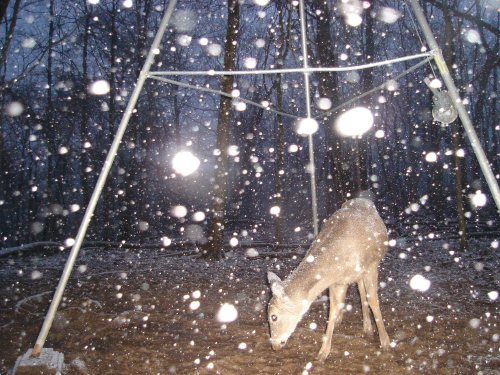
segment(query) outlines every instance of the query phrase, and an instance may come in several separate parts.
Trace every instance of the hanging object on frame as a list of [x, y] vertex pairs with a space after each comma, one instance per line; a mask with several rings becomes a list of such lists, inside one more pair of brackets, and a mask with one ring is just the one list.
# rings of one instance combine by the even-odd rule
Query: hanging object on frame
[[458, 113], [452, 102], [450, 97], [447, 91], [443, 90], [439, 90], [428, 78], [425, 78], [424, 81], [429, 88], [433, 94], [433, 102], [432, 115], [435, 121], [440, 122], [445, 125], [449, 124], [456, 120], [458, 116]]

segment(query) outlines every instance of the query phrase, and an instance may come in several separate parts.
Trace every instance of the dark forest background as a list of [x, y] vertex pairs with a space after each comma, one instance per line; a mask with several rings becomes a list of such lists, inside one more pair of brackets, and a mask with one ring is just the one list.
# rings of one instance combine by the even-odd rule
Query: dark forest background
[[[168, 2], [155, 0], [115, 1], [8, 0], [1, 3], [0, 46], [0, 248], [41, 241], [61, 241], [74, 237], [117, 127]], [[147, 80], [89, 230], [88, 239], [106, 241], [157, 242], [165, 236], [203, 242], [220, 200], [217, 193], [222, 171], [226, 177], [222, 205], [225, 234], [239, 239], [291, 243], [312, 233], [307, 139], [295, 134], [292, 119], [248, 104], [243, 112], [232, 99], [154, 80]], [[314, 137], [319, 219], [327, 217], [347, 198], [370, 193], [386, 221], [398, 235], [455, 235], [460, 231], [470, 234], [498, 230], [498, 214], [459, 120], [446, 126], [432, 120], [432, 94], [423, 81], [438, 70], [429, 63], [348, 106], [331, 113], [314, 105], [313, 114], [321, 124]], [[250, 1], [181, 0], [152, 69], [161, 71], [247, 69], [256, 62], [256, 69], [302, 67], [298, 5], [291, 1], [275, 0], [262, 7]], [[427, 0], [421, 2], [495, 174], [500, 173], [500, 127], [498, 102], [500, 46], [498, 0]], [[346, 25], [337, 1], [307, 0], [307, 37], [311, 66], [350, 66], [416, 54], [425, 50], [422, 34], [405, 1], [365, 1], [359, 27]], [[240, 76], [230, 80], [213, 76], [173, 77], [185, 83], [223, 91], [239, 90], [240, 97], [257, 102], [267, 101], [275, 109], [298, 116], [306, 116], [303, 81], [301, 74]], [[332, 109], [366, 91], [383, 84], [418, 62], [414, 60], [356, 72], [312, 74], [311, 80], [313, 103], [328, 97]], [[369, 107], [375, 115], [375, 127], [360, 139], [341, 138], [332, 129], [333, 122], [342, 110], [357, 105]], [[171, 161], [176, 152], [187, 149], [197, 156], [202, 164], [195, 174], [184, 177], [173, 172]], [[95, 96], [89, 87], [100, 79], [109, 83], [109, 93]], [[187, 208], [187, 215], [179, 219], [171, 211], [177, 204]], [[476, 206], [470, 198], [485, 193], [486, 205]], [[438, 154], [436, 163], [425, 160], [430, 152]], [[202, 222], [192, 218], [194, 212], [205, 212]], [[279, 216], [269, 213], [272, 206], [280, 206]]]

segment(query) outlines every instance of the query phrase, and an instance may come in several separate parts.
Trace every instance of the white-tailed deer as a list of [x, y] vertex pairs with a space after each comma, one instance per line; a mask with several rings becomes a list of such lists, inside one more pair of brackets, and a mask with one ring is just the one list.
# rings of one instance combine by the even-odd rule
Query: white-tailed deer
[[274, 350], [282, 348], [312, 303], [325, 289], [329, 288], [330, 309], [327, 329], [317, 358], [323, 362], [330, 354], [332, 337], [335, 324], [340, 322], [348, 285], [356, 282], [360, 293], [363, 318], [363, 329], [366, 334], [373, 334], [369, 308], [373, 311], [381, 345], [385, 349], [389, 347], [390, 341], [383, 322], [378, 299], [378, 266], [385, 253], [388, 237], [386, 228], [374, 205], [370, 200], [359, 198], [345, 202], [324, 224], [321, 231], [309, 249], [303, 260], [290, 276], [283, 281], [273, 272], [268, 271], [268, 278], [273, 295], [268, 306], [268, 315], [271, 337], [270, 341]]

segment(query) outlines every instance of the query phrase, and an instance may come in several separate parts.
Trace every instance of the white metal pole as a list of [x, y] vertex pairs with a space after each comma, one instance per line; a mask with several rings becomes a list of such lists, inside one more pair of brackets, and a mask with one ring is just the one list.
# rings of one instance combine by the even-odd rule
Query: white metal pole
[[158, 53], [160, 44], [165, 31], [176, 5], [176, 0], [171, 0], [166, 10], [137, 81], [136, 85], [132, 93], [125, 111], [107, 156], [78, 231], [75, 241], [67, 260], [61, 277], [58, 284], [38, 337], [32, 352], [32, 357], [38, 357], [43, 348], [46, 339], [66, 286], [68, 280], [79, 252], [96, 206], [109, 173], [130, 118], [132, 114], [149, 71], [154, 61], [154, 56]]
[[[314, 151], [313, 136], [308, 134], [309, 158], [310, 162], [309, 166], [311, 198], [312, 202], [312, 215], [314, 234], [316, 237], [318, 234], [318, 223], [317, 204], [316, 187], [315, 170]], [[303, 67], [306, 71], [308, 68], [308, 54], [307, 49], [306, 26], [306, 22], [304, 0], [299, 0], [299, 11], [301, 30], [301, 38], [303, 61]], [[309, 73], [304, 71], [304, 87], [306, 103], [307, 118], [311, 119], [311, 101], [310, 96]]]
[[438, 45], [422, 10], [417, 0], [409, 0], [415, 15], [421, 27], [430, 49], [434, 51], [434, 59], [446, 86], [452, 102], [457, 111], [465, 130], [482, 171], [497, 207], [497, 210], [500, 211], [500, 188], [485, 154], [466, 109], [460, 97], [451, 75], [442, 54], [442, 52]]
[[232, 75], [236, 76], [255, 75], [286, 74], [284, 73], [311, 73], [334, 72], [339, 72], [354, 71], [373, 68], [412, 60], [426, 58], [432, 56], [431, 51], [422, 53], [365, 64], [341, 67], [312, 67], [292, 68], [272, 69], [223, 71], [225, 70], [202, 70], [196, 71], [192, 70], [178, 71], [156, 71], [148, 73], [150, 77], [159, 76], [217, 76]]

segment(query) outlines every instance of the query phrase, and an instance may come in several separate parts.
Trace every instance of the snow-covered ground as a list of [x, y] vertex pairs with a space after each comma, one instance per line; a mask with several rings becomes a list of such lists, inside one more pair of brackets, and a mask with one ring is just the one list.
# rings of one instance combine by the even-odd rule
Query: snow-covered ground
[[[273, 254], [260, 247], [254, 250], [234, 249], [229, 259], [219, 262], [207, 262], [194, 255], [181, 255], [173, 249], [89, 249], [82, 251], [46, 344], [65, 355], [67, 374], [403, 374], [499, 374], [500, 360], [498, 242], [490, 239], [472, 240], [469, 252], [460, 253], [456, 242], [436, 241], [416, 242], [408, 239], [395, 242], [380, 267], [380, 286], [381, 308], [393, 348], [385, 353], [378, 347], [378, 338], [363, 337], [359, 298], [355, 287], [350, 288], [342, 324], [335, 329], [331, 355], [323, 365], [315, 360], [328, 314], [326, 294], [315, 302], [283, 350], [274, 353], [269, 343], [266, 310], [269, 294], [265, 276], [268, 268], [284, 277], [299, 263], [303, 253], [296, 249]], [[12, 368], [16, 357], [24, 353], [34, 342], [68, 253], [58, 254], [0, 258], [0, 374]]]

